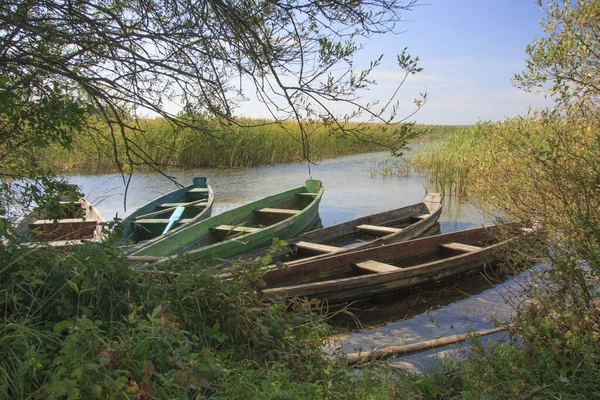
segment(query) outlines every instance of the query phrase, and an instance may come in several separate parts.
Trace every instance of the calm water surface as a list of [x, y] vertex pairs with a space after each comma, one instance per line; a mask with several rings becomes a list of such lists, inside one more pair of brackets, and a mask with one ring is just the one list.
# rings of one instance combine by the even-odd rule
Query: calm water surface
[[[376, 169], [390, 154], [385, 152], [342, 157], [323, 161], [311, 166], [309, 175], [307, 164], [291, 164], [234, 169], [198, 169], [168, 173], [187, 186], [195, 176], [206, 176], [215, 191], [213, 215], [263, 197], [302, 185], [310, 177], [321, 180], [326, 189], [319, 210], [324, 227], [358, 217], [399, 207], [422, 201], [428, 188], [428, 176], [412, 172], [407, 176], [381, 176]], [[519, 290], [519, 283], [513, 279], [503, 283], [491, 276], [485, 278], [476, 276], [446, 285], [385, 299], [367, 309], [353, 310], [360, 324], [346, 317], [332, 320], [340, 332], [330, 347], [335, 351], [353, 352], [391, 345], [400, 345], [463, 333], [470, 329], [490, 329], [492, 316], [499, 319], [507, 318], [512, 310], [505, 305], [504, 297], [512, 291]], [[125, 203], [125, 188], [120, 174], [111, 174], [69, 177], [70, 182], [80, 185], [88, 200], [96, 204], [108, 221], [116, 216], [122, 218], [149, 200], [176, 188], [174, 184], [158, 173], [136, 173], [131, 182]], [[468, 202], [461, 202], [447, 195], [438, 227], [442, 233], [450, 232], [492, 223], [492, 219], [478, 207]], [[401, 360], [419, 366], [431, 365], [434, 355], [446, 354], [444, 350], [405, 357]]]

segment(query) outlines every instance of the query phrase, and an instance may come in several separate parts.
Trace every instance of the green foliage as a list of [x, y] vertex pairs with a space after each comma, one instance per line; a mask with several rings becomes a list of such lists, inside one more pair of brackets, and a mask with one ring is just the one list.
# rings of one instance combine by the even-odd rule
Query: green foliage
[[[297, 162], [304, 161], [304, 147], [302, 143], [302, 133], [296, 124], [290, 123], [275, 124], [271, 121], [249, 120], [240, 126], [225, 126], [216, 121], [205, 121], [207, 129], [213, 131], [211, 136], [203, 135], [191, 129], [178, 129], [162, 119], [138, 121], [144, 132], [130, 131], [129, 136], [131, 141], [146, 154], [152, 157], [160, 168], [226, 167], [245, 167], [258, 165]], [[346, 135], [330, 128], [323, 124], [314, 124], [308, 136], [311, 159], [315, 161], [340, 156], [375, 151], [384, 151], [399, 144], [398, 140], [409, 140], [416, 131], [420, 140], [451, 135], [461, 128], [444, 126], [415, 126], [410, 128], [413, 132], [409, 135], [407, 131], [396, 136], [391, 128], [381, 124], [365, 124], [359, 129], [367, 130], [369, 134]], [[72, 150], [64, 151], [54, 146], [40, 152], [40, 162], [51, 169], [64, 172], [83, 171], [91, 172], [106, 171], [113, 171], [115, 167], [111, 153], [111, 142], [103, 141], [101, 136], [77, 135]], [[118, 141], [118, 152], [124, 164], [126, 159], [124, 143]], [[144, 168], [142, 159], [135, 159], [138, 170]], [[95, 150], [94, 156], [90, 157], [89, 149], [96, 148], [95, 143], [101, 146]], [[354, 129], [359, 125], [347, 123], [346, 130]]]
[[[527, 47], [528, 58], [526, 71], [515, 76], [514, 80], [517, 85], [530, 91], [543, 90], [555, 99], [562, 108], [575, 107], [593, 112], [597, 110], [600, 92], [600, 46], [598, 22], [600, 18], [600, 2], [596, 0], [572, 0], [566, 1], [548, 0], [545, 6], [546, 16], [541, 22], [545, 35], [537, 39]], [[538, 0], [539, 5], [544, 7], [544, 1]]]
[[[532, 398], [588, 399], [600, 397], [600, 345], [600, 301], [598, 289], [600, 282], [600, 195], [599, 189], [600, 163], [600, 120], [598, 116], [598, 57], [600, 46], [598, 31], [600, 3], [595, 0], [549, 1], [542, 27], [548, 35], [537, 40], [527, 49], [529, 56], [526, 72], [515, 77], [515, 82], [528, 90], [542, 89], [557, 100], [557, 108], [497, 123], [483, 123], [443, 143], [419, 159], [423, 166], [434, 166], [442, 184], [452, 183], [465, 186], [464, 192], [476, 193], [499, 209], [511, 220], [532, 220], [539, 231], [526, 248], [527, 256], [544, 261], [547, 266], [532, 276], [527, 298], [514, 304], [517, 313], [511, 322], [511, 342], [495, 345], [490, 349], [474, 346], [465, 361], [460, 363], [460, 380], [455, 383], [456, 398], [501, 399]], [[427, 382], [438, 388], [431, 377], [426, 377]], [[458, 178], [451, 174], [462, 170]]]
[[[453, 193], [463, 196], [469, 193], [478, 174], [482, 173], [492, 151], [486, 138], [489, 123], [479, 123], [472, 127], [460, 129], [456, 134], [449, 136], [443, 141], [426, 144], [419, 153], [410, 158], [416, 168], [425, 171], [429, 174], [431, 183], [442, 193]], [[477, 154], [476, 159], [472, 154]]]
[[0, 274], [0, 398], [99, 399], [126, 398], [314, 398], [388, 398], [396, 389], [389, 374], [365, 372], [363, 377], [350, 378], [346, 365], [324, 356], [322, 345], [329, 329], [313, 303], [300, 301], [290, 304], [262, 303], [254, 293], [267, 258], [235, 271], [230, 279], [223, 279], [211, 269], [199, 270], [196, 265], [182, 260], [174, 268], [188, 273], [150, 270], [136, 270], [124, 260], [118, 250], [98, 245], [84, 245], [68, 250], [54, 248], [18, 249], [3, 253]]

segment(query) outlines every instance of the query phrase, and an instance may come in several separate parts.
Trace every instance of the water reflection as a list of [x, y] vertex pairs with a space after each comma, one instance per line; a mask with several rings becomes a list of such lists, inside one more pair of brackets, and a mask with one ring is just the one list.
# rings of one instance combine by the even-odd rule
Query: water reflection
[[[312, 178], [322, 180], [325, 190], [320, 209], [323, 226], [344, 222], [357, 217], [417, 203], [423, 200], [428, 183], [428, 176], [412, 172], [407, 176], [371, 177], [369, 172], [373, 166], [390, 156], [388, 152], [382, 152], [329, 159], [311, 166]], [[310, 178], [306, 164], [286, 164], [281, 165], [231, 169], [199, 169], [168, 172], [185, 186], [196, 176], [206, 176], [215, 191], [214, 215], [257, 199], [302, 185], [306, 179]], [[126, 208], [124, 202], [125, 188], [120, 174], [109, 174], [82, 176], [68, 176], [71, 182], [80, 186], [88, 199], [98, 206], [105, 218], [112, 219], [117, 215], [122, 218], [144, 203], [175, 188], [174, 184], [158, 173], [136, 173], [133, 177], [128, 191]], [[459, 202], [448, 196], [445, 200], [445, 207], [440, 219], [441, 233], [449, 232], [490, 223], [488, 218], [480, 208], [471, 203]]]
[[[504, 321], [509, 320], [513, 312], [512, 306], [517, 298], [523, 294], [530, 276], [528, 272], [506, 280], [507, 276], [500, 271], [496, 272], [487, 271], [487, 273], [448, 282], [443, 285], [418, 289], [409, 294], [401, 294], [395, 299], [381, 300], [370, 308], [350, 310], [354, 316], [339, 314], [331, 320], [338, 332], [327, 348], [332, 352], [355, 353], [369, 351], [373, 349], [410, 344], [469, 332], [486, 330], [494, 327], [494, 321]], [[434, 364], [438, 359], [454, 352], [456, 346], [450, 346], [388, 360], [393, 363], [400, 363], [405, 368], [423, 369]], [[484, 345], [489, 341], [501, 340], [505, 334], [498, 333], [480, 339]]]

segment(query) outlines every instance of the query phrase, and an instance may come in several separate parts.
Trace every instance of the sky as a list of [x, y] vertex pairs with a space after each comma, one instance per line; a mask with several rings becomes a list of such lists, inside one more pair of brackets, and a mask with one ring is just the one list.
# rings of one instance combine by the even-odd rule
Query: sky
[[[544, 14], [534, 0], [420, 0], [421, 4], [403, 15], [403, 21], [396, 27], [400, 34], [380, 36], [366, 42], [356, 58], [356, 65], [363, 65], [383, 54], [385, 59], [372, 76], [377, 82], [377, 86], [365, 94], [365, 101], [387, 99], [402, 77], [396, 62], [396, 56], [407, 46], [409, 54], [420, 57], [419, 65], [424, 69], [421, 73], [410, 77], [399, 92], [398, 98], [401, 102], [400, 115], [409, 115], [414, 108], [412, 99], [425, 89], [430, 97], [424, 107], [408, 121], [420, 123], [450, 125], [468, 125], [487, 120], [495, 121], [526, 114], [530, 108], [551, 106], [551, 102], [540, 95], [535, 96], [513, 86], [510, 78], [524, 70], [527, 56], [525, 49], [535, 38], [543, 36], [539, 21]], [[242, 108], [243, 115], [255, 117], [263, 117], [258, 109], [250, 104]]]
[[[406, 22], [401, 25], [407, 30], [396, 36], [378, 39], [364, 47], [367, 53], [390, 53], [386, 49], [395, 47], [401, 49], [406, 46], [409, 52], [419, 57], [423, 72], [409, 79], [405, 86], [407, 94], [416, 90], [427, 90], [430, 98], [424, 108], [415, 115], [414, 120], [421, 123], [467, 125], [483, 120], [495, 121], [526, 114], [529, 108], [550, 106], [551, 102], [540, 95], [535, 96], [513, 86], [510, 78], [525, 69], [527, 55], [524, 48], [536, 38], [543, 36], [539, 21], [544, 15], [534, 0], [429, 0], [427, 5], [423, 4], [405, 15]], [[390, 61], [379, 73], [384, 78], [385, 74], [393, 71], [394, 66]], [[392, 84], [393, 80], [379, 79], [380, 84]], [[392, 54], [386, 54], [386, 59], [393, 61]], [[403, 100], [403, 104], [409, 105], [411, 100]]]

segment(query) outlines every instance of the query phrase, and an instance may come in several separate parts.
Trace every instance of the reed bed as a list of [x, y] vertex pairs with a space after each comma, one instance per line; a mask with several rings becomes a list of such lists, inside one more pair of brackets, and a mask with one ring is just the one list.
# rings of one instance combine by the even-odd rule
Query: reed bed
[[[474, 175], [484, 170], [485, 166], [490, 160], [489, 156], [491, 147], [486, 142], [486, 136], [489, 132], [490, 124], [479, 124], [472, 127], [461, 128], [453, 135], [442, 141], [435, 141], [426, 145], [417, 153], [409, 157], [411, 163], [416, 169], [427, 172], [430, 176], [431, 184], [443, 193], [449, 193], [461, 196], [468, 194], [474, 180]], [[478, 157], [473, 157], [474, 153]]]
[[[261, 120], [242, 120], [239, 125], [225, 125], [218, 122], [207, 120], [202, 130], [183, 129], [176, 127], [162, 119], [147, 119], [138, 121], [139, 129], [127, 131], [126, 136], [132, 142], [128, 145], [141, 157], [134, 156], [131, 160], [137, 170], [149, 169], [142, 158], [153, 160], [156, 167], [163, 169], [178, 169], [204, 167], [222, 168], [248, 167], [257, 165], [301, 162], [307, 159], [314, 161], [348, 155], [388, 150], [397, 140], [389, 126], [377, 124], [363, 124], [369, 135], [342, 134], [322, 124], [305, 124], [304, 144], [299, 126], [294, 123], [275, 124], [271, 121]], [[116, 170], [114, 154], [115, 148], [120, 162], [127, 170], [128, 162], [125, 145], [119, 131], [113, 134], [106, 128], [99, 127], [92, 133], [82, 133], [75, 138], [75, 145], [69, 151], [50, 147], [39, 153], [41, 162], [49, 168], [61, 172], [106, 172]], [[417, 126], [426, 133], [419, 139], [444, 137], [457, 131], [458, 127], [438, 126]], [[358, 124], [348, 124], [348, 129], [357, 128]]]

